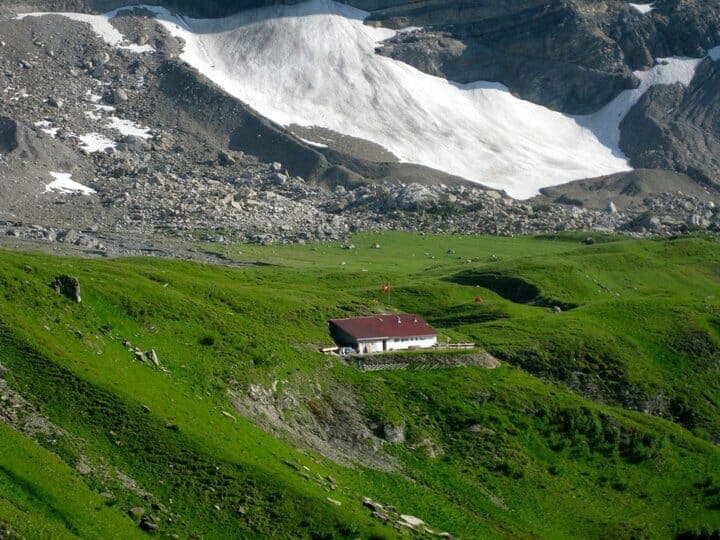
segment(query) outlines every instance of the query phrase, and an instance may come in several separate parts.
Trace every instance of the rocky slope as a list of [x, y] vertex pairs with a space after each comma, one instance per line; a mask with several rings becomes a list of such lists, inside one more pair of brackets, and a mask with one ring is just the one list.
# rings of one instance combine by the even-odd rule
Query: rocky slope
[[702, 56], [708, 49], [717, 45], [717, 33], [720, 28], [720, 12], [715, 4], [708, 2], [677, 2], [672, 0], [656, 2], [651, 13], [642, 14], [623, 1], [567, 1], [519, 0], [513, 2], [491, 3], [453, 3], [426, 1], [373, 12], [370, 19], [392, 26], [414, 25], [427, 27], [428, 31], [405, 34], [380, 49], [381, 53], [400, 59], [428, 72], [461, 82], [480, 80], [500, 81], [522, 98], [573, 114], [585, 113], [599, 108], [623, 90], [638, 85], [632, 72], [652, 67], [654, 58], [673, 56]]
[[[78, 246], [112, 253], [137, 252], [149, 247], [120, 242], [108, 233], [157, 234], [221, 241], [277, 242], [342, 239], [348, 231], [383, 228], [471, 233], [522, 234], [561, 230], [591, 230], [673, 234], [695, 228], [720, 229], [716, 191], [710, 186], [717, 177], [717, 64], [708, 58], [700, 66], [690, 86], [656, 86], [649, 91], [623, 122], [621, 145], [635, 166], [649, 169], [547, 189], [542, 196], [523, 202], [430, 169], [396, 162], [379, 148], [325, 130], [322, 139], [334, 139], [330, 149], [307, 142], [319, 133], [277, 126], [226, 94], [176, 58], [183, 45], [143, 13], [113, 19], [113, 25], [138, 46], [152, 46], [150, 55], [107, 45], [86, 25], [57, 16], [13, 21], [13, 12], [23, 9], [79, 9], [103, 11], [119, 3], [109, 2], [17, 2], [5, 4], [0, 15], [0, 83], [5, 90], [0, 100], [0, 215], [6, 235]], [[372, 11], [370, 22], [392, 26], [435, 23], [427, 30], [403, 33], [380, 51], [395, 56], [415, 51], [404, 60], [452, 78], [452, 69], [471, 79], [480, 75], [481, 36], [503, 43], [506, 53], [493, 52], [495, 69], [528, 43], [555, 57], [556, 74], [546, 61], [522, 63], [542, 67], [543, 77], [569, 89], [570, 71], [562, 67], [569, 59], [596, 92], [586, 92], [588, 99], [606, 100], [635, 81], [630, 70], [647, 67], [653, 55], [702, 54], [712, 43], [715, 7], [696, 2], [656, 2], [656, 10], [642, 16], [618, 1], [589, 6], [578, 2], [542, 3], [527, 1], [490, 5], [426, 2], [354, 3]], [[63, 172], [95, 192], [88, 195], [50, 190], [51, 172]], [[525, 73], [517, 73], [518, 81], [555, 96], [549, 105], [568, 110], [568, 99]], [[466, 52], [435, 65], [437, 50]], [[579, 50], [597, 64], [580, 70]], [[609, 39], [618, 20], [632, 27]], [[571, 106], [585, 110], [598, 105], [583, 98]], [[221, 13], [209, 4], [201, 15]], [[674, 175], [652, 169], [672, 169], [685, 173]], [[640, 40], [635, 48], [625, 42], [631, 38]], [[678, 31], [681, 20], [692, 32]]]
[[[424, 27], [427, 31], [406, 33], [381, 48], [378, 52], [404, 61], [424, 71], [459, 82], [482, 80], [501, 82], [522, 98], [559, 110], [575, 114], [596, 110], [623, 90], [638, 85], [631, 71], [651, 68], [655, 58], [673, 56], [700, 56], [716, 45], [720, 24], [720, 7], [707, 0], [661, 0], [654, 3], [652, 11], [643, 14], [623, 0], [514, 0], [510, 2], [376, 0], [346, 0], [347, 4], [371, 12], [367, 23], [397, 28], [412, 26]], [[134, 3], [157, 4], [179, 9], [196, 17], [211, 17], [231, 14], [239, 10], [274, 4], [297, 4], [298, 0], [241, 0], [197, 3], [186, 0], [143, 1], [121, 0], [13, 0], [9, 4], [18, 8], [99, 12]]]
[[631, 157], [634, 166], [680, 171], [692, 177], [700, 183], [708, 185], [717, 184], [720, 179], [720, 103], [717, 97], [720, 91], [720, 67], [717, 62], [708, 59], [701, 64], [690, 86], [675, 85], [655, 87], [645, 94], [624, 121], [622, 127], [621, 147]]

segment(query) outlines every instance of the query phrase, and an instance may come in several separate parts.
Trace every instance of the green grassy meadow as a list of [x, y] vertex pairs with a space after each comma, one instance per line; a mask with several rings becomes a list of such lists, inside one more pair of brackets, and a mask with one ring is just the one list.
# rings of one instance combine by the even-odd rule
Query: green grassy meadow
[[[433, 536], [375, 518], [362, 501], [365, 496], [424, 520], [428, 528], [462, 538], [709, 538], [720, 533], [720, 351], [720, 245], [715, 238], [690, 237], [662, 240], [634, 240], [598, 235], [590, 246], [578, 235], [509, 238], [388, 233], [354, 235], [353, 250], [339, 244], [206, 246], [239, 265], [228, 267], [146, 258], [92, 260], [0, 251], [0, 364], [9, 370], [0, 379], [0, 418], [20, 431], [0, 423], [0, 538], [129, 538], [147, 535], [208, 538], [381, 538]], [[329, 342], [327, 319], [384, 312], [416, 311], [439, 330], [441, 340], [472, 341], [502, 361], [502, 367], [362, 372], [316, 350]], [[334, 431], [361, 419], [371, 436], [354, 442], [363, 453], [390, 466], [373, 466], [372, 460], [340, 459], [302, 440], [304, 435], [324, 433], [329, 447], [344, 448]], [[83, 301], [77, 305], [49, 287], [59, 273], [79, 278]], [[247, 419], [233, 406], [234, 399], [253, 406], [251, 385], [278, 407]], [[383, 425], [405, 426], [405, 443], [391, 444], [381, 440]], [[127, 341], [145, 351], [156, 350], [161, 366], [136, 361]], [[13, 409], [11, 392], [28, 402]], [[277, 428], [285, 424], [297, 428], [291, 435]], [[392, 285], [389, 295], [379, 291], [385, 281]], [[139, 506], [145, 515], [130, 515]]]

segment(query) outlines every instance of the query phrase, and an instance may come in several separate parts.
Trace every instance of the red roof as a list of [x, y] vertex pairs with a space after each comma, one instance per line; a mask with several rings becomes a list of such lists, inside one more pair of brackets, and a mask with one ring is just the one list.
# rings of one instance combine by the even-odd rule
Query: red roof
[[436, 336], [437, 332], [422, 318], [414, 314], [388, 314], [379, 316], [338, 319], [334, 319], [329, 322], [335, 325], [356, 339], [388, 338], [403, 337]]

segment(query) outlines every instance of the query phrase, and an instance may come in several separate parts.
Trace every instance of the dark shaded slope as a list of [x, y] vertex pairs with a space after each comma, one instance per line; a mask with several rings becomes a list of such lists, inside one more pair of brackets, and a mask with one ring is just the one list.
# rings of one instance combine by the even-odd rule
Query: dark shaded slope
[[720, 101], [716, 98], [720, 93], [720, 69], [717, 62], [706, 60], [701, 63], [689, 88], [678, 85], [652, 87], [630, 112], [621, 124], [621, 148], [630, 157], [632, 166], [675, 170], [686, 174], [701, 183], [717, 185], [720, 181], [720, 114]]
[[453, 184], [467, 182], [458, 177], [417, 165], [392, 162], [376, 162], [353, 154], [363, 154], [360, 142], [353, 141], [343, 146], [343, 151], [328, 149], [316, 150], [293, 135], [289, 131], [261, 116], [246, 105], [225, 93], [188, 66], [178, 61], [169, 60], [162, 65], [159, 89], [161, 94], [155, 102], [155, 112], [164, 116], [166, 122], [174, 123], [179, 130], [189, 133], [201, 133], [221, 147], [254, 155], [264, 162], [279, 162], [293, 175], [330, 184], [352, 184], [364, 178], [375, 179], [391, 178], [431, 183], [444, 182]]
[[654, 58], [676, 55], [700, 56], [717, 43], [720, 18], [717, 6], [706, 1], [682, 2], [656, 2], [656, 9], [647, 15], [638, 14], [625, 2], [610, 0], [601, 2], [524, 0], [496, 3], [466, 1], [449, 3], [428, 0], [374, 12], [370, 19], [391, 27], [410, 25], [426, 26], [430, 31], [403, 35], [381, 47], [380, 53], [405, 61], [424, 71], [460, 82], [487, 80], [503, 82], [516, 95], [557, 110], [577, 114], [593, 111], [606, 103], [622, 90], [637, 85], [631, 71], [651, 67]]

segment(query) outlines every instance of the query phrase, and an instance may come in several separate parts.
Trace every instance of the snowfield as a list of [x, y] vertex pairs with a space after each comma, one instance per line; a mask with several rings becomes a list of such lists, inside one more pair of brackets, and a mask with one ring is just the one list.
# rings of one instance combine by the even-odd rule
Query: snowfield
[[[367, 13], [329, 0], [313, 0], [299, 4], [273, 6], [247, 11], [227, 18], [202, 20], [179, 17], [164, 8], [146, 6], [171, 33], [186, 42], [181, 58], [228, 92], [278, 124], [321, 127], [377, 143], [396, 155], [401, 161], [421, 164], [505, 191], [517, 199], [535, 196], [539, 188], [631, 169], [619, 146], [619, 123], [650, 85], [676, 83], [689, 84], [700, 59], [667, 58], [648, 71], [636, 73], [642, 82], [640, 88], [626, 91], [597, 113], [585, 116], [566, 115], [514, 97], [502, 84], [482, 81], [461, 86], [423, 73], [406, 64], [375, 54], [376, 44], [395, 35], [396, 31], [363, 25]], [[101, 16], [65, 14], [90, 23], [105, 40], [122, 47], [125, 39], [108, 23], [117, 10]]]
[[84, 195], [96, 194], [96, 191], [90, 188], [72, 180], [72, 175], [68, 173], [50, 172], [50, 174], [55, 180], [46, 186], [45, 191], [48, 192], [58, 192], [68, 194], [78, 193]]
[[83, 150], [89, 153], [102, 152], [117, 146], [115, 142], [97, 133], [89, 133], [78, 137], [81, 143], [80, 146]]

